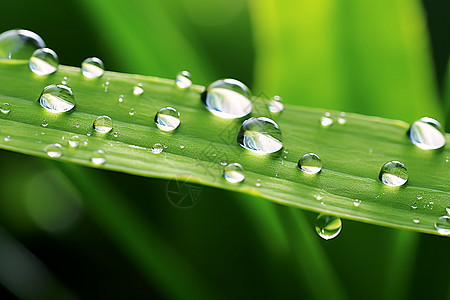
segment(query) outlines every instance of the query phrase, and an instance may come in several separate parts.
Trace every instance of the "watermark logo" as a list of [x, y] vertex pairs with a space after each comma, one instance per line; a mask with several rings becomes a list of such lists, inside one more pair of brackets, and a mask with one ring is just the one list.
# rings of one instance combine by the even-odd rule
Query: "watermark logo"
[[194, 177], [191, 175], [187, 174], [185, 175], [181, 175], [174, 179], [168, 181], [166, 190], [166, 194], [169, 201], [172, 205], [178, 208], [182, 209], [186, 209], [191, 208], [198, 204], [201, 198], [203, 191], [203, 187], [199, 185], [191, 183]]

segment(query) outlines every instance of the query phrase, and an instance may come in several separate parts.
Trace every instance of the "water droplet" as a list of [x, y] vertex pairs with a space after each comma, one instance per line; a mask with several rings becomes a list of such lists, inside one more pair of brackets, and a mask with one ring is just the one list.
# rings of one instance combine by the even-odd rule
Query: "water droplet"
[[132, 107], [129, 112], [130, 117], [131, 116], [134, 116], [136, 112]]
[[104, 65], [101, 59], [100, 59], [96, 57], [91, 57], [84, 60], [81, 65], [81, 70], [83, 75], [88, 78], [96, 78], [102, 76], [104, 73]]
[[450, 216], [445, 215], [440, 217], [437, 220], [434, 225], [437, 230], [439, 234], [444, 235], [450, 235]]
[[333, 120], [328, 116], [327, 115], [327, 114], [329, 115], [330, 113], [326, 113], [324, 117], [323, 115], [320, 119], [320, 122], [323, 127], [328, 127], [332, 125], [333, 124]]
[[106, 156], [104, 151], [102, 150], [96, 150], [98, 151], [94, 151], [90, 158], [90, 160], [93, 164], [97, 165], [101, 165], [105, 163], [106, 163]]
[[255, 118], [251, 117], [243, 122], [237, 138], [239, 145], [244, 148], [258, 154], [265, 154], [277, 152], [282, 148], [282, 135], [277, 123], [268, 118], [264, 117]]
[[166, 149], [168, 148], [168, 144], [167, 143], [163, 143], [163, 148]]
[[119, 99], [118, 100], [121, 104], [124, 100], [124, 95], [120, 95]]
[[46, 46], [44, 42], [40, 36], [33, 32], [26, 30], [20, 29], [16, 29], [3, 32], [0, 36], [0, 59], [15, 59], [28, 60], [36, 49], [43, 48]]
[[419, 120], [415, 121], [408, 130], [407, 134], [411, 142], [418, 147], [425, 150], [442, 148], [445, 144], [445, 138], [443, 130], [441, 124], [436, 120], [428, 117], [424, 117]]
[[211, 83], [201, 97], [204, 104], [209, 111], [218, 117], [227, 119], [240, 118], [250, 114], [252, 107], [252, 103], [250, 100], [250, 90], [241, 82], [234, 79], [223, 79]]
[[29, 67], [35, 74], [40, 75], [48, 75], [54, 73], [58, 68], [59, 64], [59, 60], [57, 55], [52, 49], [46, 48], [40, 48], [33, 52], [32, 56], [30, 58], [29, 63]]
[[420, 196], [415, 197], [419, 200], [420, 200], [424, 197], [420, 195]]
[[7, 114], [11, 111], [11, 107], [9, 103], [2, 103], [4, 104], [0, 104], [0, 110], [3, 114]]
[[224, 169], [224, 177], [228, 182], [233, 183], [238, 183], [242, 182], [245, 178], [244, 171], [243, 167], [238, 163], [232, 163], [227, 165]]
[[449, 157], [446, 157], [445, 162], [448, 163], [449, 161]]
[[268, 108], [270, 112], [275, 113], [279, 113], [283, 111], [284, 110], [284, 106], [282, 102], [282, 98], [280, 96], [276, 95], [269, 101]]
[[315, 199], [320, 201], [320, 199], [321, 201], [323, 197], [321, 196], [323, 195], [317, 194], [315, 195], [314, 196]]
[[172, 131], [176, 129], [180, 124], [180, 113], [175, 109], [171, 107], [167, 107], [159, 110], [155, 116], [154, 120], [156, 125], [160, 130], [165, 131]]
[[395, 161], [390, 161], [385, 164], [381, 169], [379, 175], [379, 180], [386, 185], [391, 186], [400, 186], [406, 183], [408, 179], [408, 175], [406, 167], [401, 162]]
[[134, 85], [133, 92], [133, 94], [136, 95], [140, 95], [144, 93], [143, 85], [142, 83], [138, 83], [135, 87]]
[[180, 149], [184, 149], [185, 147], [185, 145], [183, 143], [179, 145]]
[[298, 163], [298, 167], [301, 171], [306, 173], [309, 174], [315, 174], [321, 171], [322, 169], [322, 163], [320, 157], [314, 153], [309, 153], [304, 155], [299, 159]]
[[10, 136], [6, 136], [4, 139], [5, 142], [9, 142], [11, 138]]
[[80, 142], [81, 139], [76, 135], [71, 136], [68, 140], [68, 143], [71, 147], [75, 147], [74, 148], [79, 146]]
[[447, 207], [446, 210], [447, 213], [450, 217], [450, 207]]
[[113, 132], [113, 137], [117, 138], [118, 136], [118, 132]]
[[357, 199], [355, 199], [353, 203], [353, 204], [355, 207], [359, 207], [361, 203], [361, 200]]
[[227, 162], [224, 160], [223, 159], [220, 163], [220, 165], [225, 166], [227, 165]]
[[338, 117], [337, 122], [342, 125], [346, 123], [346, 119], [344, 118], [339, 118]]
[[110, 83], [111, 82], [107, 81], [101, 85], [104, 87], [104, 91], [105, 93], [109, 91], [108, 90]]
[[95, 130], [95, 131], [103, 134], [107, 133], [111, 131], [113, 126], [113, 123], [110, 117], [103, 115], [105, 116], [100, 116], [96, 118], [96, 119], [93, 123], [93, 127]]
[[159, 143], [157, 143], [153, 145], [151, 149], [152, 153], [155, 154], [159, 154], [164, 151], [162, 150], [164, 149], [162, 145]]
[[61, 82], [63, 85], [66, 85], [68, 80], [67, 76], [66, 78], [65, 76]]
[[420, 223], [420, 220], [418, 219], [413, 219], [413, 223], [418, 224]]
[[45, 120], [43, 120], [41, 124], [42, 127], [47, 127], [48, 126], [48, 122]]
[[85, 135], [90, 136], [92, 135], [92, 134], [90, 132]]
[[175, 79], [176, 84], [178, 87], [183, 89], [188, 88], [192, 85], [191, 75], [190, 72], [186, 71], [180, 71], [176, 76], [176, 81]]
[[318, 235], [322, 238], [326, 240], [329, 240], [335, 238], [341, 232], [342, 228], [342, 222], [340, 218], [339, 217], [322, 214], [319, 214], [316, 221], [316, 225], [315, 228]]
[[56, 143], [55, 144], [51, 144], [46, 146], [44, 149], [48, 156], [53, 158], [57, 158], [62, 156], [62, 148], [60, 144]]
[[261, 185], [261, 179], [257, 179], [257, 181], [255, 185], [258, 187], [262, 186]]
[[417, 210], [418, 206], [416, 202], [415, 202], [411, 204], [411, 208], [415, 210], [416, 208]]
[[52, 84], [44, 88], [39, 98], [40, 105], [50, 112], [54, 113], [58, 113], [65, 112], [72, 110], [75, 106], [75, 99], [71, 89], [64, 85], [56, 85]]

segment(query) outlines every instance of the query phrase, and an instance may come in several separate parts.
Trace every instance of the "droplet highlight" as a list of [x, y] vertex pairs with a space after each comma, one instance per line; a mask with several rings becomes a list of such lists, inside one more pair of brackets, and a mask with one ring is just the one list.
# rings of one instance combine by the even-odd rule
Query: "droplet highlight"
[[244, 171], [243, 167], [238, 163], [232, 163], [227, 165], [224, 169], [224, 177], [228, 182], [233, 183], [238, 183], [242, 182], [245, 178]]
[[54, 113], [59, 113], [66, 112], [72, 110], [75, 106], [75, 98], [71, 89], [64, 85], [56, 85], [52, 84], [44, 88], [39, 98], [39, 104], [43, 107], [48, 111]]
[[104, 73], [104, 65], [102, 60], [96, 57], [89, 57], [82, 62], [81, 66], [81, 70], [83, 75], [88, 78], [94, 78], [101, 77]]
[[446, 142], [444, 132], [441, 125], [437, 120], [428, 117], [424, 117], [419, 120], [415, 121], [411, 126], [407, 132], [407, 134], [411, 142], [418, 147], [424, 150], [438, 149], [444, 147]]
[[390, 161], [383, 165], [380, 171], [379, 176], [379, 180], [384, 184], [390, 186], [399, 186], [403, 185], [407, 182], [408, 178], [408, 173], [406, 168], [402, 162], [396, 161]]
[[446, 215], [439, 217], [437, 221], [435, 222], [434, 226], [440, 235], [450, 235], [450, 216]]
[[269, 101], [268, 108], [270, 112], [275, 113], [281, 113], [284, 109], [284, 104], [282, 103], [282, 99], [280, 96], [276, 95], [271, 99]]
[[315, 228], [318, 235], [322, 238], [326, 240], [329, 240], [334, 238], [339, 235], [342, 229], [342, 222], [340, 218], [339, 217], [322, 214], [319, 214], [316, 221], [316, 225]]
[[309, 153], [304, 155], [299, 159], [298, 164], [298, 168], [303, 172], [309, 174], [315, 174], [319, 173], [322, 169], [322, 163], [320, 157], [314, 153]]
[[160, 130], [168, 132], [172, 131], [178, 128], [181, 122], [180, 119], [180, 113], [174, 108], [170, 107], [167, 107], [160, 109], [155, 116], [154, 121], [156, 125]]
[[253, 118], [245, 120], [242, 125], [238, 134], [237, 141], [241, 147], [258, 154], [267, 154], [277, 152], [283, 147], [282, 140], [282, 134], [277, 123], [270, 119], [265, 117]]
[[175, 82], [178, 87], [184, 89], [188, 88], [192, 85], [192, 81], [190, 72], [186, 71], [180, 71], [176, 76]]
[[133, 90], [133, 94], [136, 95], [141, 95], [145, 92], [144, 91], [142, 83], [137, 84], [136, 86], [134, 86]]
[[79, 146], [81, 140], [79, 136], [78, 135], [74, 135], [68, 138], [68, 142], [69, 146], [75, 148]]
[[106, 156], [104, 151], [102, 150], [96, 150], [98, 151], [94, 151], [90, 158], [90, 160], [93, 164], [98, 165], [102, 165], [106, 163]]
[[9, 103], [4, 103], [0, 104], [0, 112], [4, 114], [8, 114], [11, 110], [11, 107]]
[[205, 106], [210, 112], [219, 117], [227, 119], [240, 118], [248, 115], [252, 110], [252, 103], [250, 100], [251, 95], [248, 87], [238, 80], [232, 79], [221, 79], [210, 84], [202, 95], [202, 100]]
[[164, 148], [161, 143], [156, 143], [152, 146], [151, 151], [154, 154], [161, 154], [159, 153], [163, 152]]
[[96, 119], [93, 123], [93, 127], [95, 131], [100, 133], [105, 134], [111, 131], [113, 127], [113, 123], [112, 119], [108, 116], [103, 115], [105, 116], [100, 116], [96, 118]]
[[62, 156], [62, 147], [60, 144], [56, 143], [55, 144], [51, 144], [46, 146], [44, 149], [48, 156], [54, 158], [58, 158]]
[[52, 49], [46, 48], [40, 48], [33, 52], [32, 56], [30, 58], [29, 63], [29, 67], [35, 74], [40, 75], [48, 75], [53, 73], [57, 71], [59, 64], [59, 60], [57, 55]]

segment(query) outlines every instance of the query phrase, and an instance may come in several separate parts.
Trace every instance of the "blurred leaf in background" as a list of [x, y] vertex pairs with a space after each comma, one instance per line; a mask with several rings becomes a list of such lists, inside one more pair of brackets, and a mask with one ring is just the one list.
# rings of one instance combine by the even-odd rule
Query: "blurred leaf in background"
[[[0, 223], [5, 233], [0, 233], [0, 262], [8, 258], [7, 245], [22, 245], [12, 249], [25, 249], [30, 260], [39, 260], [52, 284], [40, 284], [37, 276], [26, 282], [0, 263], [0, 279], [4, 295], [30, 299], [43, 298], [50, 293], [78, 298], [257, 298], [374, 299], [450, 298], [448, 239], [362, 224], [344, 220], [344, 231], [333, 241], [325, 241], [316, 236], [313, 227], [315, 214], [278, 205], [252, 197], [203, 187], [200, 202], [190, 209], [178, 209], [167, 200], [168, 182], [62, 164], [2, 151]], [[138, 0], [52, 1], [44, 3], [32, 1], [11, 2], [0, 13], [0, 31], [23, 27], [36, 32], [58, 53], [61, 63], [78, 66], [88, 56], [100, 56], [109, 70], [172, 78], [184, 68], [191, 72], [195, 83], [206, 85], [213, 80], [224, 77], [237, 78], [248, 84], [255, 93], [280, 94], [287, 103], [362, 113], [411, 121], [427, 114], [443, 121], [449, 107], [447, 70], [449, 49], [448, 1], [275, 1]], [[35, 286], [48, 291], [37, 294], [22, 292]]]

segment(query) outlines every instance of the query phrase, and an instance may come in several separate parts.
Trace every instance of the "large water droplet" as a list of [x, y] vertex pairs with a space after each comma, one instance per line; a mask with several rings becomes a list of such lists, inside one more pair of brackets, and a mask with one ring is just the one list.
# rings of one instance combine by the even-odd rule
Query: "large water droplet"
[[46, 46], [44, 42], [40, 36], [33, 32], [26, 30], [20, 29], [16, 29], [3, 32], [0, 36], [0, 59], [17, 59], [28, 60], [36, 49], [43, 48]]
[[60, 144], [56, 143], [55, 144], [51, 144], [46, 146], [44, 149], [48, 156], [53, 158], [57, 158], [62, 156], [62, 148]]
[[104, 151], [102, 150], [96, 150], [98, 151], [94, 151], [90, 158], [90, 160], [93, 164], [97, 165], [101, 165], [105, 163], [106, 163], [106, 156]]
[[7, 114], [11, 111], [11, 107], [9, 103], [4, 103], [0, 104], [0, 110], [3, 114]]
[[259, 154], [265, 154], [277, 152], [282, 148], [282, 135], [277, 123], [270, 119], [265, 117], [253, 118], [245, 120], [242, 125], [238, 135], [237, 140], [241, 147]]
[[160, 154], [164, 149], [164, 148], [160, 143], [156, 143], [152, 146], [151, 150], [153, 154]]
[[81, 65], [81, 70], [83, 75], [88, 78], [96, 78], [102, 76], [104, 73], [104, 65], [101, 59], [100, 59], [96, 57], [91, 57], [84, 60]]
[[190, 87], [192, 84], [191, 76], [190, 72], [186, 71], [182, 71], [177, 74], [176, 79], [175, 81], [177, 86], [183, 89]]
[[339, 217], [322, 214], [321, 214], [317, 217], [315, 229], [318, 235], [324, 239], [327, 240], [331, 239], [335, 237], [341, 232], [342, 226], [342, 222], [340, 218]]
[[52, 49], [46, 48], [40, 48], [33, 52], [32, 56], [30, 57], [29, 64], [30, 69], [37, 75], [46, 75], [54, 73], [58, 69], [59, 63], [58, 57], [56, 53]]
[[233, 183], [238, 183], [242, 182], [245, 178], [243, 167], [240, 164], [236, 163], [231, 163], [224, 168], [224, 177], [228, 182]]
[[202, 100], [207, 109], [216, 116], [227, 119], [240, 118], [250, 114], [252, 107], [252, 103], [250, 100], [250, 90], [241, 82], [234, 79], [223, 79], [211, 83], [202, 95]]
[[410, 127], [407, 134], [411, 142], [418, 147], [425, 150], [436, 149], [442, 148], [445, 144], [445, 139], [444, 132], [441, 125], [437, 120], [428, 117], [424, 117], [419, 120], [415, 121]]
[[111, 131], [113, 126], [113, 123], [110, 117], [103, 115], [105, 116], [100, 116], [96, 118], [96, 119], [93, 123], [93, 127], [95, 130], [96, 131], [103, 134], [107, 133]]
[[309, 153], [304, 155], [299, 159], [298, 163], [298, 167], [301, 171], [306, 173], [309, 174], [315, 174], [321, 171], [322, 169], [322, 163], [320, 157], [314, 153]]
[[172, 131], [176, 129], [180, 124], [180, 113], [175, 109], [171, 107], [167, 107], [159, 110], [155, 116], [154, 120], [156, 125], [160, 130], [165, 131]]
[[450, 235], [450, 216], [445, 215], [440, 217], [437, 220], [434, 225], [439, 234], [444, 235]]
[[279, 113], [283, 111], [284, 110], [284, 106], [282, 102], [282, 98], [280, 96], [276, 95], [269, 101], [268, 108], [270, 112], [275, 113]]
[[379, 176], [380, 181], [386, 185], [391, 186], [400, 186], [406, 183], [408, 179], [408, 175], [406, 167], [401, 162], [395, 161], [390, 161], [383, 165], [380, 171]]
[[75, 99], [71, 89], [64, 85], [56, 85], [52, 84], [44, 88], [39, 98], [39, 102], [42, 107], [49, 111], [53, 113], [57, 113], [66, 112], [72, 110], [75, 106]]

